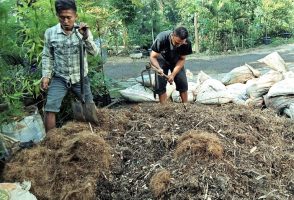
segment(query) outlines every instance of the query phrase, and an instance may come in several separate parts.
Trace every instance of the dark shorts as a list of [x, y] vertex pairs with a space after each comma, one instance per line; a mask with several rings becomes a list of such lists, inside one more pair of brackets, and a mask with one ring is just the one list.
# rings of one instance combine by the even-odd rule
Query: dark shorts
[[[176, 90], [180, 92], [180, 93], [188, 91], [188, 84], [186, 74], [184, 67], [178, 72], [179, 73], [175, 76], [174, 81], [175, 85], [176, 83]], [[162, 76], [158, 76], [158, 89], [156, 89], [156, 93], [160, 95], [165, 93], [166, 91], [167, 80], [163, 77]], [[173, 71], [174, 67], [163, 66], [161, 65], [162, 70], [163, 68], [164, 74], [168, 75], [169, 70]]]
[[[46, 113], [47, 112], [54, 112], [56, 113], [60, 111], [60, 107], [63, 99], [68, 92], [68, 91], [72, 91], [78, 98], [80, 95], [80, 83], [71, 84], [70, 82], [65, 79], [61, 77], [55, 76], [53, 76], [48, 90], [45, 108]], [[93, 102], [93, 96], [91, 92], [89, 78], [86, 76], [84, 79], [84, 86], [85, 102], [90, 103], [88, 102]]]

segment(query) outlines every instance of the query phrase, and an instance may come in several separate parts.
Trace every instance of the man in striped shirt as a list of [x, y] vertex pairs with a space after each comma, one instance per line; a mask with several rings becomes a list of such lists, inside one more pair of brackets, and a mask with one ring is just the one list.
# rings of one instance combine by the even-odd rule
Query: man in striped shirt
[[[79, 39], [74, 32], [77, 26], [76, 21], [78, 16], [76, 5], [74, 0], [55, 0], [55, 7], [57, 15], [59, 20], [58, 24], [46, 30], [44, 46], [42, 54], [42, 81], [41, 86], [44, 90], [48, 90], [47, 99], [45, 107], [45, 119], [44, 119], [46, 130], [47, 131], [55, 127], [56, 121], [56, 115], [60, 110], [62, 100], [69, 90], [73, 91], [75, 94], [80, 95], [80, 71], [79, 48]], [[93, 101], [93, 97], [90, 88], [90, 83], [87, 76], [88, 72], [87, 53], [95, 56], [99, 53], [93, 39], [93, 37], [89, 29], [85, 23], [80, 23], [78, 27], [78, 34], [83, 40], [85, 45], [84, 68], [84, 74], [85, 76], [84, 81], [85, 101], [88, 103]]]

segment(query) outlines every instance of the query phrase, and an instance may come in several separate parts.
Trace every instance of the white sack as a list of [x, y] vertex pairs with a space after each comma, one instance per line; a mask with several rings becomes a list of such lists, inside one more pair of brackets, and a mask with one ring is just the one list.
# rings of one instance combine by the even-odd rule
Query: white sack
[[246, 81], [260, 76], [260, 72], [257, 70], [251, 67], [250, 65], [246, 64], [245, 65], [235, 68], [224, 76], [222, 80], [222, 83], [226, 85], [237, 83], [245, 83]]
[[268, 98], [267, 94], [264, 99], [265, 101], [266, 106], [273, 109], [277, 112], [279, 113], [285, 109], [285, 108], [289, 108], [290, 105], [294, 103], [294, 97], [292, 96], [277, 96], [269, 98]]
[[129, 101], [134, 102], [152, 102], [159, 101], [158, 96], [158, 94], [155, 100], [154, 98], [153, 91], [147, 87], [145, 91], [144, 87], [140, 84], [136, 84], [136, 85], [130, 87], [119, 91], [123, 98], [124, 98]]
[[294, 95], [294, 78], [287, 78], [289, 79], [285, 79], [274, 84], [269, 90], [267, 96], [269, 98], [277, 96]]
[[277, 82], [281, 81], [283, 78], [283, 76], [281, 72], [270, 70], [272, 71], [270, 71], [263, 75], [253, 84], [249, 87], [248, 87], [246, 92], [249, 97], [250, 98], [254, 99], [255, 98], [261, 97], [266, 94], [271, 87]]
[[287, 71], [289, 72], [283, 73], [284, 79], [293, 78], [294, 78], [294, 72], [290, 71]]
[[205, 81], [211, 78], [211, 77], [202, 71], [200, 71], [197, 77], [197, 82], [195, 83], [200, 84], [201, 84]]
[[259, 107], [259, 108], [263, 107], [264, 103], [264, 98], [262, 97], [258, 97], [254, 98], [250, 98], [245, 101], [245, 105], [247, 106], [254, 107]]
[[193, 81], [194, 76], [192, 72], [188, 69], [186, 69], [186, 76], [188, 80], [189, 81]]
[[[155, 83], [155, 74], [151, 74], [151, 80], [152, 86], [150, 83], [150, 79], [149, 75], [144, 73], [143, 77], [144, 81], [145, 88], [146, 87], [154, 87]], [[143, 81], [141, 76], [137, 77], [136, 80], [137, 82], [142, 84], [143, 86]]]
[[[155, 74], [153, 73], [151, 73], [149, 78], [149, 76], [147, 72], [146, 71], [143, 75], [144, 83], [145, 87], [154, 87], [155, 85]], [[192, 81], [193, 79], [193, 73], [188, 69], [186, 69], [186, 74], [188, 81]], [[143, 86], [143, 83], [142, 76], [138, 76], [136, 79], [137, 82], [142, 84]], [[151, 80], [152, 86], [150, 83], [150, 79], [151, 76]]]
[[274, 70], [281, 72], [285, 72], [288, 71], [288, 68], [285, 62], [282, 58], [278, 53], [279, 52], [274, 52], [270, 54], [261, 59], [258, 60], [259, 62], [264, 63], [269, 67]]
[[[273, 85], [270, 89], [268, 93], [265, 97], [265, 100], [266, 106], [274, 109], [278, 112], [282, 112], [285, 109], [290, 108], [291, 104], [294, 103], [294, 79], [292, 78], [287, 78], [289, 79], [285, 79]], [[287, 116], [288, 115], [289, 117], [291, 109], [285, 112], [288, 112]]]
[[[196, 97], [195, 95], [195, 91], [197, 84], [193, 82], [188, 82], [188, 102], [194, 102]], [[180, 93], [178, 91], [174, 91], [171, 96], [173, 101], [176, 102], [182, 102], [180, 97]]]
[[209, 79], [205, 81], [200, 85], [199, 91], [197, 94], [197, 96], [196, 101], [203, 104], [222, 104], [230, 102], [234, 99], [233, 98], [229, 91], [227, 91], [225, 85], [223, 85], [220, 81], [213, 79]]
[[247, 85], [245, 84], [240, 83], [237, 83], [233, 84], [226, 86], [227, 90], [231, 95], [233, 98], [233, 103], [240, 105], [245, 105], [245, 101], [249, 98], [248, 97], [246, 93]]
[[195, 95], [196, 97], [200, 89], [200, 87], [203, 83], [204, 82], [209, 79], [211, 79], [211, 77], [202, 71], [200, 71], [197, 77], [196, 86], [196, 88], [194, 92], [195, 92]]
[[[129, 101], [134, 102], [155, 102], [159, 101], [158, 95], [156, 95], [156, 99], [154, 99], [153, 91], [152, 90], [148, 88], [144, 89], [144, 88], [141, 84], [137, 84], [135, 85], [130, 87], [119, 91], [123, 98], [124, 98]], [[175, 85], [173, 84], [174, 85], [167, 84], [166, 89], [167, 96], [169, 99], [171, 95], [175, 89]]]
[[256, 83], [259, 79], [260, 78], [254, 78], [252, 79], [251, 79], [246, 82], [246, 86], [247, 88], [251, 86]]
[[285, 114], [292, 119], [294, 119], [294, 103], [291, 103], [288, 108], [287, 107], [284, 111], [284, 115]]

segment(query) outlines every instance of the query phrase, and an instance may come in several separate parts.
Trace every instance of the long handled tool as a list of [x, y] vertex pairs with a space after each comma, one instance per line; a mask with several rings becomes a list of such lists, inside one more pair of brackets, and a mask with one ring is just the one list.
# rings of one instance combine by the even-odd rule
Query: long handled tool
[[79, 45], [80, 73], [80, 84], [81, 94], [77, 96], [79, 96], [79, 101], [76, 101], [72, 102], [72, 107], [74, 119], [81, 121], [85, 121], [90, 122], [97, 124], [98, 124], [98, 119], [96, 110], [96, 106], [94, 102], [85, 102], [84, 85], [84, 43], [83, 39], [79, 36], [76, 29], [74, 29], [75, 33], [79, 40]]
[[[147, 73], [149, 79], [149, 83], [148, 83], [152, 88], [151, 90], [153, 91], [154, 99], [156, 99], [156, 94], [157, 94], [156, 92], [159, 88], [159, 81], [158, 76], [161, 76], [168, 80], [168, 76], [167, 75], [162, 73], [155, 67], [150, 63], [149, 63], [146, 65], [146, 69], [141, 72], [142, 83], [144, 87], [145, 91], [146, 90], [144, 77], [144, 73], [148, 72]], [[154, 75], [155, 77], [155, 82], [153, 85], [151, 75], [151, 71], [152, 69], [155, 73]]]

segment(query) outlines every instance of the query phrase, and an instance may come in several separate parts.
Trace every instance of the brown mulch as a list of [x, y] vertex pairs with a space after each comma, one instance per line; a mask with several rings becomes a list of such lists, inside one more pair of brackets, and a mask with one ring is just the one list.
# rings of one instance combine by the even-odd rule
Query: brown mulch
[[146, 103], [142, 104], [122, 105], [112, 109], [100, 109], [97, 113], [100, 120], [100, 126], [93, 127], [86, 123], [70, 122], [62, 128], [52, 130], [44, 141], [35, 148], [24, 150], [15, 155], [10, 162], [6, 164], [3, 176], [7, 182], [28, 180], [32, 182], [32, 192], [40, 199], [156, 199], [291, 199], [294, 194], [294, 122], [283, 117], [276, 116], [275, 112], [268, 109], [263, 110], [229, 104], [220, 106], [210, 105], [189, 104], [185, 107], [181, 104], [168, 104], [163, 106], [155, 103]]

